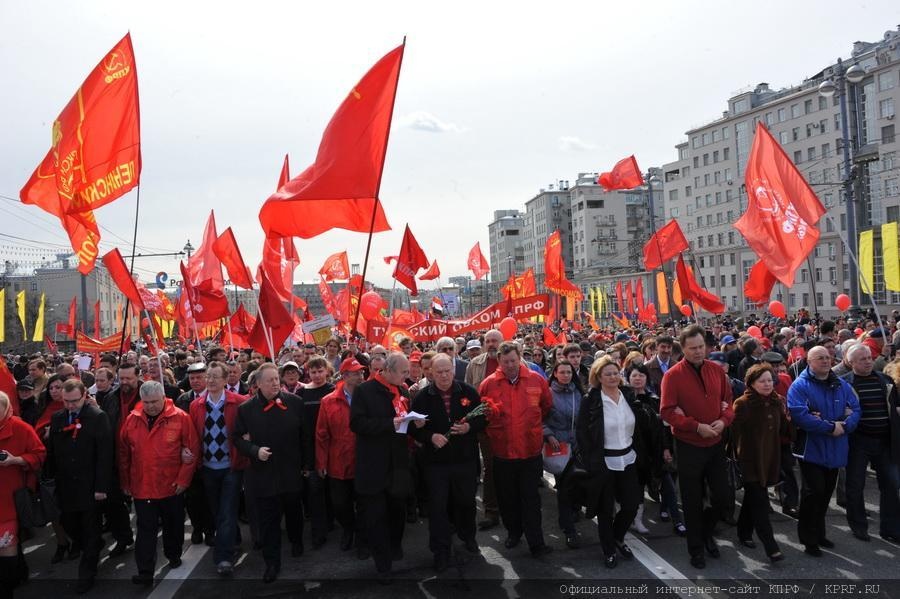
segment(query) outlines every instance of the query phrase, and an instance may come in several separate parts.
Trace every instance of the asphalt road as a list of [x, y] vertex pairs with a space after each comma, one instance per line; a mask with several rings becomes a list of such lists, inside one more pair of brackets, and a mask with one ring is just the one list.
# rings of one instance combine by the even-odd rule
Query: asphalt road
[[[189, 599], [255, 597], [413, 597], [436, 599], [535, 597], [626, 597], [630, 596], [789, 597], [900, 597], [900, 547], [878, 537], [878, 490], [871, 472], [865, 489], [872, 541], [862, 542], [851, 536], [843, 510], [833, 502], [827, 518], [828, 536], [837, 546], [818, 559], [805, 555], [796, 539], [796, 521], [782, 514], [776, 501], [771, 518], [778, 542], [787, 559], [777, 564], [770, 564], [759, 542], [753, 551], [737, 544], [735, 528], [722, 523], [717, 536], [722, 555], [720, 559], [707, 558], [707, 568], [699, 571], [690, 566], [684, 539], [674, 534], [670, 523], [659, 522], [657, 505], [647, 499], [645, 521], [651, 533], [647, 535], [629, 534], [628, 542], [637, 556], [632, 562], [621, 561], [615, 570], [604, 569], [595, 523], [583, 519], [577, 524], [582, 547], [568, 550], [558, 528], [555, 492], [550, 484], [541, 489], [545, 538], [555, 551], [539, 560], [531, 557], [524, 542], [511, 551], [504, 548], [505, 531], [500, 527], [477, 534], [483, 552], [438, 575], [433, 572], [426, 518], [407, 526], [403, 542], [405, 558], [395, 564], [395, 580], [389, 587], [376, 584], [373, 561], [359, 561], [353, 552], [342, 553], [338, 547], [340, 531], [333, 531], [324, 547], [312, 551], [308, 525], [305, 529], [306, 552], [301, 558], [291, 558], [287, 541], [279, 581], [266, 586], [260, 580], [264, 568], [260, 552], [248, 551], [249, 530], [243, 528], [244, 548], [231, 579], [218, 578], [209, 547], [189, 544], [190, 527], [186, 528], [184, 564], [171, 571], [160, 553], [155, 587], [147, 589], [132, 585], [129, 578], [136, 572], [132, 550], [116, 560], [107, 557], [110, 540], [101, 555], [102, 561], [96, 587], [86, 596], [118, 599], [176, 597]], [[27, 544], [27, 558], [32, 571], [31, 581], [16, 592], [16, 597], [73, 596], [78, 562], [49, 563], [56, 544], [48, 528]], [[460, 547], [460, 556], [469, 555]]]

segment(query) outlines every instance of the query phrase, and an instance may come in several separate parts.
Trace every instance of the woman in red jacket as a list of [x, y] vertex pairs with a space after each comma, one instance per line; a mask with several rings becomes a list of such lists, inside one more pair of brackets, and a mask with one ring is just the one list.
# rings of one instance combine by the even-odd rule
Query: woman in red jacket
[[14, 500], [14, 493], [26, 485], [34, 486], [36, 479], [36, 473], [40, 468], [46, 456], [46, 450], [32, 427], [13, 414], [9, 397], [0, 391], [0, 588], [11, 590], [28, 578], [28, 572], [20, 546], [21, 541]]

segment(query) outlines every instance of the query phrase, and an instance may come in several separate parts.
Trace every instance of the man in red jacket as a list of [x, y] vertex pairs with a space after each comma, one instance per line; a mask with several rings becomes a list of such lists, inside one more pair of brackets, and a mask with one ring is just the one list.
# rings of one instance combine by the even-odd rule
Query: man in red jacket
[[247, 398], [225, 389], [227, 374], [226, 366], [219, 362], [211, 362], [207, 368], [207, 387], [205, 393], [191, 402], [189, 410], [198, 437], [201, 441], [201, 461], [200, 476], [212, 521], [215, 527], [215, 543], [213, 558], [220, 576], [231, 576], [235, 559], [234, 550], [237, 541], [239, 501], [243, 478], [243, 471], [249, 463], [248, 459], [239, 453], [229, 439], [234, 426], [238, 408]]
[[522, 364], [519, 347], [515, 343], [503, 342], [498, 349], [498, 368], [480, 384], [479, 393], [483, 400], [491, 399], [500, 403], [499, 413], [490, 415], [487, 429], [493, 461], [494, 482], [502, 521], [508, 532], [504, 547], [511, 549], [518, 545], [524, 532], [533, 556], [540, 557], [550, 552], [551, 548], [546, 545], [543, 539], [539, 486], [543, 470], [542, 453], [543, 437], [543, 421], [552, 407], [552, 396], [546, 380]]
[[135, 558], [139, 573], [131, 578], [135, 584], [152, 585], [157, 553], [157, 538], [160, 520], [162, 524], [164, 554], [168, 559], [170, 568], [180, 567], [184, 532], [184, 511], [183, 494], [190, 484], [196, 465], [196, 459], [187, 464], [182, 461], [182, 449], [187, 448], [195, 455], [199, 455], [200, 447], [196, 432], [189, 415], [175, 406], [171, 399], [166, 398], [163, 386], [158, 381], [148, 381], [142, 385], [139, 392], [141, 401], [128, 415], [121, 430], [118, 451], [120, 481], [124, 493], [134, 498], [137, 529]]
[[[727, 507], [730, 497], [722, 435], [733, 419], [731, 386], [728, 377], [720, 367], [706, 359], [705, 333], [702, 327], [693, 325], [682, 330], [679, 340], [684, 354], [683, 360], [669, 368], [663, 378], [660, 414], [664, 421], [671, 425], [676, 441], [679, 481], [687, 530], [687, 542], [692, 565], [697, 568], [705, 568], [704, 547], [712, 557], [719, 558], [720, 552], [711, 533]], [[703, 509], [704, 484], [709, 486], [710, 507]]]

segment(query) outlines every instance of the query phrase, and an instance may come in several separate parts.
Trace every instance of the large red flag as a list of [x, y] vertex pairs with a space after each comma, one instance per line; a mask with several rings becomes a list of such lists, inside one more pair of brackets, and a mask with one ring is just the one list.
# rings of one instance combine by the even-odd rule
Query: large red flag
[[325, 261], [322, 267], [320, 268], [319, 273], [325, 281], [338, 280], [345, 280], [350, 278], [350, 270], [348, 256], [346, 251], [342, 251], [331, 255]]
[[479, 280], [491, 270], [487, 259], [483, 254], [480, 248], [480, 242], [476, 242], [476, 243], [469, 252], [467, 264], [469, 269], [474, 273], [475, 280]]
[[262, 254], [263, 258], [257, 270], [256, 281], [261, 284], [261, 276], [260, 271], [264, 272], [275, 290], [283, 301], [291, 302], [296, 308], [306, 308], [307, 304], [303, 299], [293, 294], [293, 274], [300, 261], [296, 246], [291, 238], [265, 238]]
[[238, 348], [245, 348], [250, 347], [247, 337], [248, 337], [257, 319], [251, 315], [244, 309], [243, 304], [239, 304], [238, 308], [231, 317], [228, 324], [223, 329], [223, 346], [228, 346]]
[[289, 311], [284, 306], [278, 294], [263, 272], [261, 279], [258, 303], [259, 315], [250, 332], [247, 340], [252, 347], [264, 355], [271, 356], [267, 336], [271, 337], [272, 347], [276, 353], [294, 329], [294, 322]]
[[195, 321], [198, 323], [211, 322], [224, 317], [228, 317], [230, 313], [227, 298], [221, 290], [214, 289], [211, 280], [207, 279], [196, 285], [191, 282], [183, 262], [180, 265], [183, 278], [183, 291], [187, 296], [187, 303], [183, 305], [185, 310], [189, 309], [190, 313], [185, 312], [186, 319]]
[[544, 326], [542, 335], [543, 337], [543, 343], [546, 348], [551, 348], [555, 346], [559, 343], [559, 339], [552, 331], [548, 326]]
[[744, 294], [746, 298], [759, 305], [763, 304], [768, 302], [773, 288], [776, 282], [776, 278], [766, 267], [765, 263], [761, 260], [758, 260], [751, 269], [747, 280], [744, 285]]
[[293, 236], [311, 238], [333, 228], [362, 232], [390, 230], [378, 197], [400, 68], [404, 49], [402, 44], [379, 60], [351, 91], [332, 118], [323, 134], [315, 162], [302, 173], [287, 183], [265, 202], [258, 215], [267, 237]]
[[138, 290], [134, 280], [125, 263], [117, 247], [103, 256], [102, 261], [119, 290], [127, 297], [133, 306], [139, 310], [144, 310], [144, 302]]
[[652, 236], [644, 246], [643, 251], [644, 269], [651, 270], [657, 268], [683, 251], [688, 249], [689, 245], [677, 221], [672, 219]]
[[428, 264], [428, 260], [411, 231], [408, 225], [406, 225], [399, 255], [393, 274], [393, 278], [409, 289], [412, 296], [416, 296], [418, 292], [415, 278], [416, 274], [420, 269], [427, 268]]
[[419, 276], [419, 280], [424, 281], [433, 280], [439, 278], [441, 273], [436, 260], [434, 260], [428, 268], [426, 272]]
[[618, 281], [615, 286], [615, 290], [617, 301], [617, 308], [619, 312], [625, 312], [625, 305], [622, 285], [621, 281]]
[[76, 330], [76, 320], [77, 304], [76, 299], [77, 298], [73, 297], [70, 303], [68, 313], [68, 319], [66, 327], [68, 336], [74, 338]]
[[636, 300], [636, 310], [638, 315], [643, 315], [645, 311], [645, 302], [643, 284], [643, 278], [638, 278], [635, 284], [634, 289], [635, 296]]
[[723, 313], [725, 310], [725, 305], [717, 296], [702, 288], [684, 262], [683, 256], [679, 254], [676, 266], [676, 272], [679, 285], [682, 294], [685, 299], [690, 299], [704, 309], [712, 313]]
[[214, 212], [211, 210], [201, 244], [188, 260], [187, 267], [193, 285], [198, 286], [204, 281], [210, 281], [213, 289], [224, 290], [224, 278], [222, 274], [221, 263], [214, 250], [214, 246], [218, 238], [215, 221]]
[[598, 183], [607, 191], [626, 189], [631, 189], [639, 186], [643, 184], [643, 176], [637, 164], [635, 157], [632, 155], [617, 162], [611, 172], [603, 172], [598, 178]]
[[138, 184], [141, 168], [140, 138], [137, 75], [130, 34], [126, 34], [90, 73], [52, 125], [52, 146], [20, 192], [21, 202], [36, 205], [59, 218], [70, 239], [73, 248], [79, 260], [78, 270], [85, 275], [92, 270], [97, 256], [100, 236], [93, 209], [112, 202]]
[[625, 299], [627, 308], [624, 310], [629, 314], [634, 314], [634, 298], [632, 286], [632, 282], [629, 280], [626, 281], [624, 293], [625, 293]]
[[562, 254], [562, 243], [559, 230], [555, 230], [547, 239], [545, 246], [545, 287], [561, 296], [574, 298], [577, 302], [583, 299], [583, 295], [580, 289], [570, 282], [566, 277], [564, 260]]
[[224, 265], [232, 283], [245, 289], [252, 289], [253, 283], [252, 276], [243, 259], [231, 227], [229, 227], [213, 242], [213, 251], [220, 262]]
[[748, 209], [734, 225], [773, 275], [788, 287], [793, 285], [795, 271], [817, 244], [819, 232], [815, 224], [826, 211], [803, 176], [763, 124], [759, 122], [746, 165], [745, 186], [748, 198]]

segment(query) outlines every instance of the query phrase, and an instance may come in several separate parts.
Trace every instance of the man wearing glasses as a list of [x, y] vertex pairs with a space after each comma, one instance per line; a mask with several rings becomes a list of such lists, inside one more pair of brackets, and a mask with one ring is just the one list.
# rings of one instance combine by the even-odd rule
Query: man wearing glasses
[[454, 374], [454, 380], [461, 382], [465, 382], [466, 371], [469, 363], [461, 359], [457, 358], [457, 347], [453, 338], [449, 337], [442, 337], [436, 342], [435, 349], [437, 353], [442, 353], [450, 357], [453, 364]]

